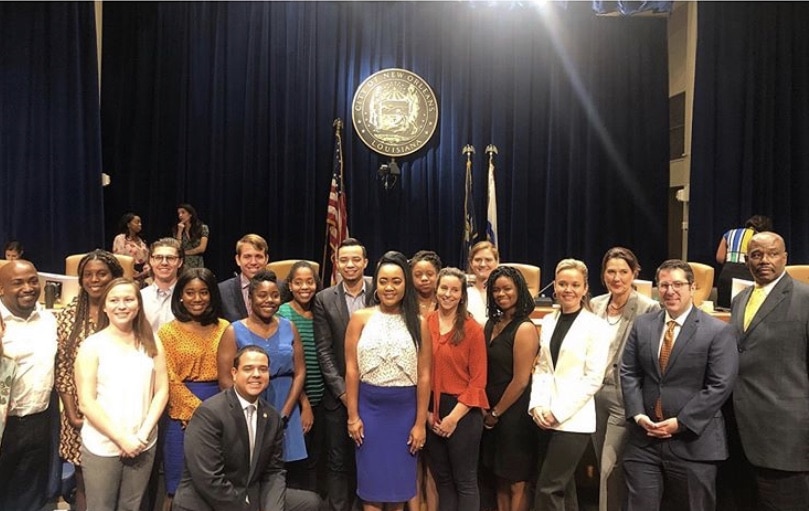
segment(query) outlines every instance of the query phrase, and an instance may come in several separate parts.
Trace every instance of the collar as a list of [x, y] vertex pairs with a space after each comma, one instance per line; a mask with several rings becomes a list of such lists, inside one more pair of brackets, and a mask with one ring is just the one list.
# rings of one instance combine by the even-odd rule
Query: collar
[[365, 277], [363, 275], [362, 280], [362, 285], [360, 293], [356, 295], [352, 295], [348, 290], [345, 285], [345, 281], [341, 282], [342, 287], [344, 294], [355, 298], [359, 296], [367, 294], [367, 290]]
[[[766, 297], [772, 290], [783, 278], [787, 271], [783, 271], [778, 277], [771, 282], [761, 287]], [[757, 283], [753, 285], [758, 286]]]
[[248, 287], [250, 283], [250, 279], [247, 278], [243, 273], [239, 273], [239, 277], [240, 285], [241, 289], [244, 289]]
[[18, 322], [27, 322], [39, 319], [42, 310], [44, 310], [43, 306], [38, 302], [35, 305], [34, 309], [27, 318], [20, 317], [13, 314], [5, 305], [1, 299], [0, 302], [0, 314], [4, 321], [8, 321], [12, 320]]
[[667, 325], [669, 321], [675, 321], [679, 327], [682, 327], [686, 319], [691, 312], [694, 307], [692, 301], [688, 308], [681, 314], [676, 318], [672, 318], [667, 310], [666, 310], [665, 314], [665, 318], [664, 325]]
[[253, 402], [248, 401], [248, 400], [241, 396], [234, 386], [234, 392], [240, 404], [241, 409], [244, 411], [248, 405], [254, 405], [258, 409], [259, 400], [257, 399]]
[[155, 288], [155, 293], [159, 293], [163, 291], [168, 291], [170, 295], [174, 293], [173, 292], [177, 282], [176, 278], [169, 287], [165, 289], [160, 286], [159, 286], [157, 282], [155, 282], [151, 285]]

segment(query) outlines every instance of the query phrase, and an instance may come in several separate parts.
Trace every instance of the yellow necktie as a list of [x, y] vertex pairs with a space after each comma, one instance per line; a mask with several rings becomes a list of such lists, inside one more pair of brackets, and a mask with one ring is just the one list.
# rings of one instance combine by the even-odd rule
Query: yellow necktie
[[[663, 343], [661, 347], [659, 358], [659, 365], [661, 370], [661, 374], [664, 374], [671, 354], [674, 340], [674, 331], [677, 324], [675, 320], [670, 320], [663, 339]], [[659, 422], [664, 419], [662, 407], [662, 401], [659, 396], [655, 404], [655, 412], [656, 418]]]
[[746, 332], [752, 320], [763, 302], [765, 298], [763, 287], [756, 286], [750, 296], [745, 308], [743, 325]]

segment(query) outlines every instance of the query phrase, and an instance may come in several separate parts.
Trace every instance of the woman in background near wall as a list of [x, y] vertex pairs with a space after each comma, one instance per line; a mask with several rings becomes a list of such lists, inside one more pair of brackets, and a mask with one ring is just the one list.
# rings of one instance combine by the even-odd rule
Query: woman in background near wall
[[78, 295], [64, 308], [57, 312], [57, 329], [58, 347], [57, 351], [55, 385], [63, 406], [60, 431], [59, 454], [62, 459], [74, 465], [76, 483], [75, 510], [82, 511], [87, 510], [84, 480], [81, 464], [81, 443], [80, 432], [85, 419], [78, 406], [78, 398], [74, 373], [76, 356], [83, 341], [97, 330], [101, 305], [101, 298], [107, 286], [113, 279], [122, 277], [123, 269], [113, 254], [103, 250], [94, 250], [83, 257], [79, 262], [77, 270], [80, 286]]
[[206, 251], [209, 238], [209, 227], [200, 220], [194, 207], [186, 203], [178, 205], [177, 210], [179, 222], [175, 227], [173, 231], [173, 236], [180, 242], [184, 252], [184, 269], [199, 267], [204, 267], [204, 260], [203, 255]]
[[149, 252], [148, 245], [145, 240], [141, 238], [142, 224], [140, 216], [130, 212], [123, 215], [119, 222], [119, 234], [114, 237], [112, 251], [115, 254], [127, 255], [133, 257], [135, 266], [135, 273], [133, 278], [144, 288], [144, 281], [150, 276], [150, 269], [148, 264]]
[[482, 241], [477, 243], [470, 249], [469, 260], [469, 269], [473, 274], [475, 278], [474, 284], [468, 291], [469, 297], [468, 310], [479, 324], [485, 325], [487, 320], [488, 311], [486, 286], [491, 273], [499, 264], [499, 253], [497, 248], [491, 243], [487, 241]]
[[752, 278], [746, 264], [747, 244], [754, 234], [772, 230], [772, 222], [767, 216], [755, 215], [746, 220], [744, 228], [731, 229], [724, 233], [719, 243], [716, 254], [716, 262], [722, 265], [722, 269], [717, 279], [717, 298], [716, 305], [725, 308], [730, 308], [731, 303], [732, 279], [752, 280]]
[[595, 394], [596, 414], [596, 433], [591, 437], [600, 470], [599, 511], [620, 511], [623, 502], [624, 490], [623, 470], [621, 462], [627, 434], [623, 399], [621, 391], [619, 370], [625, 344], [635, 318], [642, 314], [660, 309], [660, 303], [637, 292], [633, 286], [634, 279], [638, 277], [641, 267], [635, 255], [631, 250], [621, 247], [614, 247], [607, 251], [602, 259], [601, 277], [608, 293], [593, 298], [590, 302], [593, 313], [607, 322], [611, 339], [607, 367], [601, 389]]
[[431, 410], [428, 416], [427, 458], [437, 483], [439, 495], [439, 511], [480, 510], [480, 498], [477, 480], [480, 442], [483, 429], [483, 417], [481, 410], [489, 408], [486, 392], [486, 347], [482, 327], [467, 313], [466, 304], [468, 300], [466, 275], [458, 268], [444, 268], [439, 272], [437, 287], [439, 309], [427, 318], [433, 351]]
[[99, 317], [98, 331], [83, 342], [77, 355], [75, 373], [80, 407], [86, 418], [81, 430], [82, 448], [81, 456], [84, 473], [88, 510], [138, 511], [154, 462], [157, 438], [157, 423], [168, 401], [168, 381], [162, 344], [154, 336], [144, 313], [138, 285], [132, 280], [120, 278], [109, 282], [101, 299], [104, 314]]
[[529, 316], [534, 309], [534, 301], [521, 272], [509, 266], [500, 266], [491, 271], [486, 287], [489, 318], [484, 330], [487, 347], [487, 379], [486, 394], [490, 406], [484, 417], [484, 430], [481, 448], [481, 458], [484, 471], [494, 476], [496, 483], [497, 507], [499, 511], [526, 511], [529, 507], [530, 484], [536, 471], [536, 429], [527, 413], [530, 393], [531, 370], [539, 347], [537, 331]]
[[596, 428], [596, 418], [594, 396], [603, 383], [611, 339], [607, 323], [589, 311], [587, 269], [583, 262], [573, 259], [564, 259], [557, 264], [555, 271], [554, 291], [561, 309], [542, 318], [539, 358], [534, 368], [528, 409], [539, 430], [539, 472], [536, 485], [534, 509], [546, 511], [565, 511], [565, 489], [573, 478], [576, 468]]

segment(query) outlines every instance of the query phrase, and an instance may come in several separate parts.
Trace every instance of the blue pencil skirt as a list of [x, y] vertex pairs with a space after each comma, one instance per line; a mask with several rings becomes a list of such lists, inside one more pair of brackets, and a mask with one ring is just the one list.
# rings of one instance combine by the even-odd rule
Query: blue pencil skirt
[[357, 495], [367, 502], [404, 502], [416, 495], [417, 456], [410, 455], [407, 439], [416, 419], [417, 393], [415, 386], [399, 387], [380, 387], [360, 382], [358, 410], [364, 426], [364, 439], [362, 445], [356, 449], [357, 481]]

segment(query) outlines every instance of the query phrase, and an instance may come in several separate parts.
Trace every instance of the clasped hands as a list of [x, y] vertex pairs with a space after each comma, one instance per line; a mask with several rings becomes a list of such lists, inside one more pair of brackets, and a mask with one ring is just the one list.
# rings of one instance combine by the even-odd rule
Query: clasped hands
[[535, 423], [542, 429], [552, 429], [558, 426], [559, 422], [549, 408], [536, 407], [531, 410], [531, 415]]
[[145, 450], [149, 443], [148, 437], [144, 438], [142, 435], [136, 434], [130, 434], [124, 436], [118, 443], [120, 450], [120, 456], [123, 458], [135, 458]]
[[428, 426], [433, 433], [441, 437], [448, 438], [452, 435], [457, 427], [457, 420], [450, 415], [446, 416], [443, 420], [438, 418], [431, 411], [428, 415]]
[[654, 422], [646, 415], [641, 414], [636, 417], [636, 423], [646, 431], [647, 436], [663, 439], [670, 438], [679, 431], [679, 425], [676, 416], [659, 422]]

